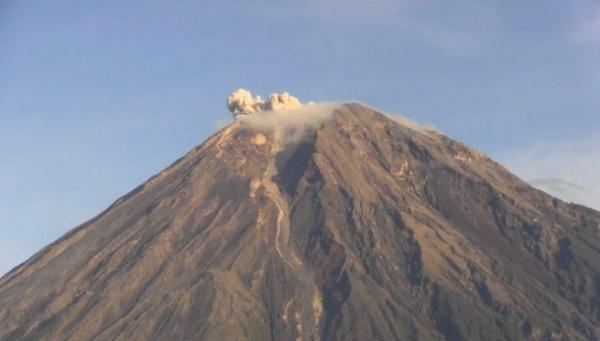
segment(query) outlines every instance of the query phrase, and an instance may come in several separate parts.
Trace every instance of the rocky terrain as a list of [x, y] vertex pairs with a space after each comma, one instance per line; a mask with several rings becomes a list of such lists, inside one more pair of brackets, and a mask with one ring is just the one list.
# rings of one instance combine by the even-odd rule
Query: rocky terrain
[[93, 219], [66, 234], [0, 279], [0, 340], [600, 340], [600, 212], [564, 202], [535, 189], [486, 156], [438, 133], [401, 124], [360, 104], [346, 104], [299, 138], [283, 141], [276, 131], [237, 120]]

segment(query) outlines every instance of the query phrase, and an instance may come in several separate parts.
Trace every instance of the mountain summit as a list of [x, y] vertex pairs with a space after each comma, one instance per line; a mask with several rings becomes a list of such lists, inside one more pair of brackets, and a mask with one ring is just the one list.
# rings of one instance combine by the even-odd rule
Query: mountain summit
[[565, 203], [533, 188], [484, 155], [436, 132], [399, 122], [360, 104], [316, 105], [292, 109], [306, 111], [292, 119], [244, 115], [141, 186], [120, 199], [100, 215], [66, 234], [0, 279], [0, 340], [479, 340], [597, 340], [600, 336], [600, 213], [584, 207]]

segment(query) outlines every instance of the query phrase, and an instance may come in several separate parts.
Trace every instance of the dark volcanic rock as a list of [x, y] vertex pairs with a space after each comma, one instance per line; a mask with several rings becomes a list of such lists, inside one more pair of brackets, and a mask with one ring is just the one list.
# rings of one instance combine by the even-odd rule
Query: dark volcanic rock
[[118, 201], [96, 218], [76, 228], [0, 279], [0, 339], [7, 340], [420, 340], [596, 340], [600, 338], [600, 213], [584, 207], [565, 203], [531, 187], [482, 154], [437, 133], [411, 129], [361, 105], [342, 105], [333, 116], [301, 141], [278, 149], [272, 133], [236, 122]]

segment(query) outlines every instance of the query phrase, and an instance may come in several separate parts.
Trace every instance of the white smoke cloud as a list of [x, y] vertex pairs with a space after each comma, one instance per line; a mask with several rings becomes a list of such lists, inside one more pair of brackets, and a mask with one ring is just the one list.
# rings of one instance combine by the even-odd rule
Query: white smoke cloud
[[323, 122], [332, 117], [335, 110], [341, 104], [333, 103], [311, 103], [303, 105], [293, 105], [283, 106], [284, 109], [274, 109], [252, 115], [238, 115], [237, 120], [244, 124], [273, 133], [276, 139], [284, 143], [292, 143], [297, 142], [306, 136], [307, 132], [313, 131], [319, 128]]
[[289, 109], [298, 108], [302, 106], [301, 102], [295, 97], [286, 92], [280, 93], [272, 93], [265, 102], [260, 96], [253, 96], [250, 91], [243, 89], [238, 89], [229, 96], [227, 100], [227, 106], [228, 108], [236, 118], [240, 116], [251, 115], [258, 112], [273, 111], [284, 111]]
[[[319, 128], [321, 124], [332, 116], [336, 108], [340, 107], [343, 103], [318, 103], [310, 102], [303, 104], [295, 97], [286, 92], [271, 94], [266, 101], [259, 96], [254, 96], [250, 91], [243, 89], [237, 89], [227, 99], [227, 106], [237, 122], [272, 133], [275, 142], [283, 146], [299, 142], [311, 132]], [[349, 101], [345, 103], [356, 103], [381, 113], [398, 123], [406, 127], [425, 134], [433, 132], [441, 133], [439, 129], [432, 125], [418, 122], [404, 116], [379, 110], [357, 101]]]
[[258, 111], [263, 111], [264, 102], [260, 96], [253, 97], [250, 91], [243, 89], [238, 89], [229, 96], [227, 100], [227, 106], [229, 111], [233, 113], [234, 117], [241, 115], [249, 115]]
[[275, 93], [270, 95], [267, 101], [263, 107], [267, 110], [280, 111], [299, 107], [302, 105], [299, 100], [295, 97], [286, 92], [281, 93]]
[[324, 103], [316, 104], [312, 102], [303, 104], [295, 97], [286, 92], [271, 94], [266, 101], [259, 96], [253, 96], [250, 91], [243, 89], [238, 89], [231, 94], [227, 100], [228, 109], [232, 112], [235, 120], [243, 124], [271, 133], [276, 142], [281, 145], [298, 142], [307, 135], [307, 133], [316, 129], [326, 120], [331, 117], [335, 109], [340, 104]]

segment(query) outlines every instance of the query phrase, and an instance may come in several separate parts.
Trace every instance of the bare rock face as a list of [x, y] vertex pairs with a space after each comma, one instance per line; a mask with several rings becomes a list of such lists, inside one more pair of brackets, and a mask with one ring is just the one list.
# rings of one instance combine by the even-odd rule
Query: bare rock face
[[438, 133], [413, 130], [359, 104], [340, 105], [332, 117], [301, 140], [282, 147], [275, 143], [273, 134], [236, 121], [90, 221], [73, 230], [0, 279], [0, 340], [595, 340], [600, 339], [600, 212], [566, 203], [534, 189], [485, 156]]

